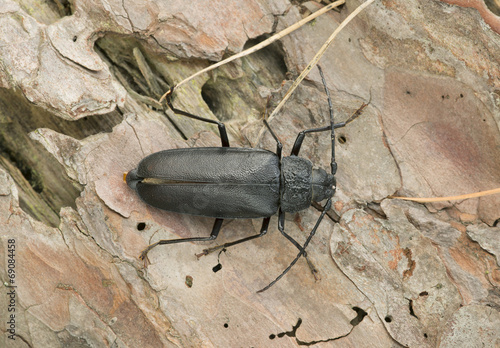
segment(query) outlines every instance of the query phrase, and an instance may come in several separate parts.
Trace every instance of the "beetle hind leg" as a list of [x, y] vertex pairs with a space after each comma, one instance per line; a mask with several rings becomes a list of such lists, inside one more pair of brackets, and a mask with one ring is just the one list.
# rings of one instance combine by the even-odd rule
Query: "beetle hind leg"
[[231, 242], [220, 245], [210, 248], [204, 249], [201, 253], [195, 255], [199, 258], [203, 256], [207, 255], [215, 251], [219, 250], [245, 242], [251, 240], [261, 237], [267, 233], [268, 228], [270, 220], [270, 217], [266, 217], [268, 218], [264, 218], [261, 229], [259, 234], [247, 237]]
[[224, 219], [217, 218], [214, 223], [212, 231], [209, 237], [198, 237], [184, 238], [168, 240], [161, 240], [155, 243], [151, 244], [142, 251], [139, 257], [141, 260], [145, 260], [149, 251], [158, 245], [171, 244], [187, 242], [198, 241], [208, 241], [215, 240], [219, 233]]

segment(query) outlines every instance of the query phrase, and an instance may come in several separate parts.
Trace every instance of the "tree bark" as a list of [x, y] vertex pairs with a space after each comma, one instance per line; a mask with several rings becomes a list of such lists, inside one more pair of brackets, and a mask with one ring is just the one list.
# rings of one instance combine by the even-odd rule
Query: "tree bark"
[[[316, 280], [303, 257], [279, 283], [263, 293], [255, 293], [278, 276], [297, 255], [297, 249], [279, 233], [275, 216], [266, 236], [196, 260], [202, 249], [259, 233], [262, 220], [226, 220], [216, 242], [158, 246], [149, 253], [149, 266], [138, 259], [142, 249], [156, 240], [209, 235], [214, 219], [169, 213], [146, 206], [122, 180], [123, 173], [133, 169], [144, 156], [165, 149], [221, 145], [216, 127], [162, 110], [157, 100], [169, 87], [205, 67], [269, 37], [322, 6], [314, 2], [239, 0], [221, 4], [211, 1], [145, 1], [106, 3], [96, 0], [75, 0], [71, 12], [64, 2], [42, 8], [6, 0], [0, 1], [0, 176], [1, 278], [16, 295], [4, 297], [0, 306], [1, 322], [8, 323], [2, 339], [8, 346], [55, 347], [64, 346], [293, 347], [306, 344], [329, 347], [432, 347], [483, 346], [494, 347], [500, 343], [500, 236], [500, 197], [496, 195], [455, 202], [421, 204], [398, 201], [389, 196], [449, 196], [496, 188], [500, 183], [500, 43], [498, 19], [481, 1], [455, 4], [436, 0], [376, 1], [342, 31], [320, 62], [332, 97], [336, 123], [345, 120], [367, 102], [359, 118], [336, 132], [337, 190], [332, 206], [306, 251], [319, 272]], [[263, 115], [277, 104], [295, 78], [338, 25], [363, 1], [351, 0], [338, 11], [332, 11], [263, 50], [197, 78], [174, 92], [173, 106], [227, 124], [231, 146], [258, 147], [275, 151], [276, 143], [268, 132], [259, 142]], [[271, 124], [288, 154], [299, 131], [329, 124], [328, 102], [317, 69], [313, 70]], [[303, 244], [321, 214], [317, 206], [286, 216], [285, 232]], [[318, 133], [307, 136], [300, 154], [318, 167], [330, 168], [330, 135]], [[220, 263], [223, 268], [214, 274], [212, 268]]]

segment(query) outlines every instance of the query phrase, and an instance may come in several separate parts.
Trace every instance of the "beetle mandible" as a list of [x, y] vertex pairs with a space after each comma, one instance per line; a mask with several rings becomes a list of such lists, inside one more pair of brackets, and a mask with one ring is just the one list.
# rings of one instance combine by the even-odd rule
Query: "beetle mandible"
[[[260, 149], [230, 147], [224, 123], [191, 114], [173, 107], [169, 97], [165, 100], [174, 113], [217, 125], [223, 147], [207, 147], [163, 150], [145, 157], [136, 168], [127, 173], [126, 180], [129, 187], [135, 190], [141, 199], [147, 204], [167, 211], [216, 218], [209, 237], [196, 237], [167, 240], [161, 240], [148, 246], [139, 257], [145, 259], [149, 251], [157, 245], [199, 241], [211, 241], [217, 238], [224, 219], [245, 218], [264, 218], [260, 233], [212, 248], [204, 250], [204, 254], [254, 239], [266, 235], [271, 217], [278, 212], [278, 229], [299, 251], [298, 255], [284, 271], [272, 282], [258, 292], [267, 290], [286, 274], [301, 256], [306, 256], [306, 248], [316, 231], [324, 216], [331, 206], [331, 200], [335, 192], [335, 175], [337, 168], [335, 157], [335, 129], [343, 127], [358, 116], [365, 104], [346, 121], [335, 124], [331, 99], [322, 70], [318, 64], [320, 74], [328, 100], [330, 119], [329, 125], [301, 131], [296, 138], [290, 156], [282, 157], [282, 144], [267, 122], [263, 121], [278, 145], [276, 152]], [[324, 169], [313, 169], [311, 161], [297, 156], [307, 133], [331, 131], [331, 172], [327, 173]], [[293, 213], [308, 208], [313, 202], [318, 202], [327, 200], [317, 221], [303, 246], [284, 231], [285, 212]], [[212, 204], [198, 204], [200, 190]]]

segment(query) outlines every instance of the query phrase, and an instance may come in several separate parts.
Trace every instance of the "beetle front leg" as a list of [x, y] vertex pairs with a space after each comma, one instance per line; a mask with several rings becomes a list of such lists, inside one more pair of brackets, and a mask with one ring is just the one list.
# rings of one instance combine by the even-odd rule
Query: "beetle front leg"
[[371, 91], [370, 94], [370, 100], [367, 105], [367, 103], [365, 103], [344, 122], [334, 124], [334, 116], [332, 103], [330, 95], [322, 70], [318, 64], [318, 69], [322, 80], [327, 98], [329, 109], [330, 121], [330, 125], [322, 127], [305, 130], [300, 132], [297, 137], [291, 152], [291, 155], [297, 156], [299, 152], [306, 134], [310, 133], [319, 132], [330, 130], [331, 132], [331, 174], [335, 175], [337, 168], [337, 164], [335, 160], [335, 129], [344, 127], [358, 117], [362, 112], [365, 107], [370, 103], [371, 99]]
[[157, 242], [150, 245], [142, 251], [139, 257], [142, 261], [146, 258], [149, 251], [158, 245], [169, 244], [197, 241], [210, 241], [216, 239], [220, 231], [224, 219], [217, 218], [214, 223], [214, 224], [210, 237], [199, 237], [185, 238], [169, 240], [161, 240]]
[[327, 201], [314, 227], [310, 233], [304, 244], [305, 245], [298, 250], [300, 250], [298, 254], [294, 260], [290, 264], [277, 278], [268, 285], [262, 289], [256, 292], [259, 293], [263, 292], [271, 287], [278, 281], [293, 267], [300, 257], [306, 255], [305, 249], [308, 245], [316, 232], [322, 220], [328, 211], [331, 207], [331, 198], [327, 200]]
[[259, 234], [240, 239], [232, 242], [227, 243], [210, 248], [205, 249], [201, 252], [203, 253], [196, 254], [197, 258], [207, 255], [215, 251], [239, 244], [256, 238], [261, 237], [267, 233], [268, 228], [270, 220], [270, 217], [266, 217], [268, 218], [264, 218], [261, 229]]
[[278, 228], [282, 235], [286, 237], [292, 244], [296, 246], [305, 258], [310, 269], [310, 270], [314, 277], [316, 281], [320, 280], [319, 272], [310, 259], [308, 258], [307, 253], [303, 247], [289, 235], [285, 232], [284, 228], [285, 218], [285, 212], [284, 212], [280, 209], [279, 213], [278, 222]]

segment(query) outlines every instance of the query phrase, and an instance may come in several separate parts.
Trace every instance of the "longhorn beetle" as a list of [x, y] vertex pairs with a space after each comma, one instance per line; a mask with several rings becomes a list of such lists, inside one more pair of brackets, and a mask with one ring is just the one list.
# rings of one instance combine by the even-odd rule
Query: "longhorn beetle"
[[[301, 131], [296, 139], [289, 157], [282, 157], [282, 144], [267, 122], [264, 122], [277, 144], [276, 153], [267, 150], [250, 148], [233, 148], [229, 146], [229, 141], [224, 123], [191, 114], [173, 107], [170, 96], [165, 100], [174, 113], [217, 125], [223, 147], [207, 147], [164, 150], [150, 155], [143, 159], [136, 168], [127, 173], [126, 180], [129, 187], [135, 190], [141, 199], [149, 205], [168, 211], [216, 218], [210, 236], [185, 238], [169, 240], [161, 240], [148, 246], [139, 257], [145, 259], [149, 251], [157, 245], [197, 241], [211, 241], [217, 238], [224, 219], [243, 218], [263, 218], [262, 226], [259, 234], [240, 239], [214, 248], [204, 250], [204, 255], [221, 248], [225, 248], [263, 236], [267, 232], [271, 216], [278, 212], [278, 229], [299, 251], [298, 255], [284, 271], [273, 281], [258, 292], [267, 290], [286, 274], [302, 255], [306, 256], [306, 248], [316, 231], [324, 216], [331, 206], [331, 199], [335, 192], [335, 175], [337, 168], [335, 157], [335, 129], [343, 127], [359, 115], [365, 104], [346, 121], [335, 124], [331, 99], [322, 70], [318, 65], [319, 70], [327, 97], [329, 109], [330, 125]], [[331, 174], [322, 169], [313, 169], [311, 161], [297, 156], [307, 133], [331, 131]], [[303, 246], [284, 231], [285, 212], [293, 213], [308, 208], [313, 201], [318, 202], [327, 200], [317, 221]], [[198, 199], [201, 190], [210, 201], [209, 205], [200, 203]]]

